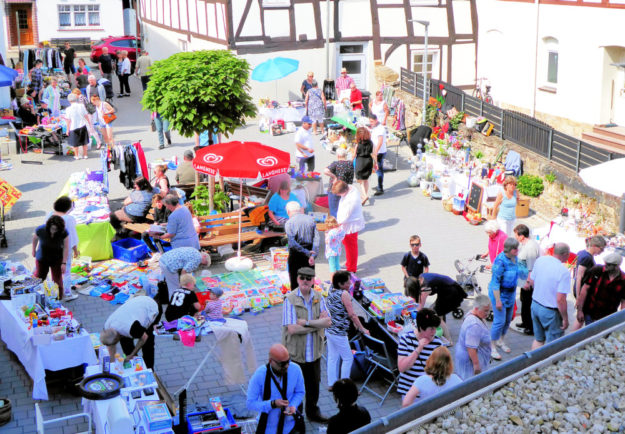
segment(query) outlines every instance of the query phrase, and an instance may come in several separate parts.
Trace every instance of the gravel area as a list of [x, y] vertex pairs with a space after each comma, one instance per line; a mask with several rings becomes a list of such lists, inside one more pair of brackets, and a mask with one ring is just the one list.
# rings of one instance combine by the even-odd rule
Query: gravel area
[[523, 376], [492, 393], [483, 396], [410, 432], [419, 434], [434, 433], [537, 433], [582, 432], [602, 433], [609, 432], [625, 432], [625, 397], [622, 391], [625, 383], [625, 358], [623, 352], [625, 345], [625, 332], [619, 331], [586, 346], [554, 364]]

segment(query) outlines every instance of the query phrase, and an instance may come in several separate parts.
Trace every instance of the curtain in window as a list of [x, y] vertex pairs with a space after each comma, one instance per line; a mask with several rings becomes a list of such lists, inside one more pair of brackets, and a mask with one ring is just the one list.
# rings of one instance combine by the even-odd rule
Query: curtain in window
[[68, 13], [59, 13], [59, 22], [60, 26], [71, 26], [71, 15]]
[[100, 21], [99, 12], [90, 12], [89, 15], [89, 25], [92, 26], [98, 26], [100, 25]]
[[78, 26], [85, 26], [86, 24], [86, 14], [83, 12], [77, 13], [79, 12], [75, 12], [74, 15], [75, 25]]

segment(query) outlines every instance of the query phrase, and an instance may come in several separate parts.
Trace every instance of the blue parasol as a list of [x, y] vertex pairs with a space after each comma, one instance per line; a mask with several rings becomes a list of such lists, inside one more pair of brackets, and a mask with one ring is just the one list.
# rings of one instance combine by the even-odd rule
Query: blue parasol
[[297, 70], [299, 66], [299, 61], [294, 59], [278, 57], [266, 61], [258, 65], [252, 72], [251, 79], [262, 82], [274, 81], [287, 76]]
[[18, 72], [12, 69], [2, 65], [0, 65], [0, 87], [12, 86], [15, 79], [18, 75]]

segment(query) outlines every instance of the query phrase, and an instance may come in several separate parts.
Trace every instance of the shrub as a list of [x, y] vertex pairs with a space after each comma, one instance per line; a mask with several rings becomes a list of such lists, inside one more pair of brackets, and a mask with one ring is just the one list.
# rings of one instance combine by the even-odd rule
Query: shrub
[[537, 197], [543, 192], [544, 188], [543, 180], [540, 176], [532, 175], [523, 175], [518, 178], [517, 188], [519, 193], [531, 197]]
[[553, 184], [556, 178], [556, 175], [553, 173], [549, 173], [545, 175], [545, 179], [549, 184]]

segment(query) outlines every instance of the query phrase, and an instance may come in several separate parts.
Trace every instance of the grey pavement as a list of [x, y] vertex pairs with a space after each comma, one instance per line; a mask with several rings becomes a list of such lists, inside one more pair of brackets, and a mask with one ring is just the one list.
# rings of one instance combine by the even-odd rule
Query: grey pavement
[[[385, 195], [373, 198], [365, 208], [366, 227], [359, 236], [359, 277], [381, 277], [392, 292], [401, 292], [403, 281], [399, 264], [402, 256], [408, 249], [408, 237], [413, 234], [421, 235], [424, 250], [431, 262], [430, 271], [455, 276], [453, 260], [468, 258], [486, 250], [487, 239], [482, 227], [471, 226], [462, 218], [445, 211], [440, 202], [424, 197], [419, 189], [410, 188], [407, 183], [409, 150], [405, 147], [400, 150], [398, 171], [385, 173]], [[98, 170], [97, 152], [91, 151], [91, 159], [75, 161], [70, 157], [27, 154], [23, 156], [9, 155], [15, 168], [0, 175], [23, 192], [23, 196], [13, 209], [6, 223], [9, 248], [0, 251], [0, 257], [23, 262], [33, 268], [30, 244], [35, 227], [41, 224], [71, 172], [87, 169]], [[173, 146], [159, 151], [156, 135], [149, 130], [150, 113], [141, 111], [139, 101], [142, 92], [139, 80], [133, 77], [131, 81], [132, 97], [114, 101], [119, 111], [114, 128], [116, 140], [142, 140], [148, 161], [176, 155], [181, 159], [183, 151], [193, 146], [193, 140], [173, 134]], [[2, 433], [34, 433], [34, 403], [31, 397], [32, 382], [16, 357], [0, 342], [0, 396], [8, 396], [13, 402], [13, 421], [0, 429]], [[203, 358], [213, 341], [209, 336], [192, 348], [182, 347], [180, 343], [164, 338], [157, 339], [156, 371], [171, 394], [187, 381], [191, 373]], [[239, 415], [245, 415], [244, 398], [239, 387], [223, 385], [220, 365], [213, 356], [190, 389], [188, 402], [205, 404], [211, 396], [220, 396], [234, 407]], [[273, 307], [256, 316], [246, 313], [242, 318], [249, 322], [259, 363], [266, 363], [269, 345], [280, 340], [281, 307]], [[105, 301], [85, 296], [69, 303], [77, 318], [91, 331], [100, 331], [106, 317], [116, 308]], [[50, 385], [50, 400], [40, 403], [45, 418], [81, 412], [80, 398], [73, 396], [57, 385]], [[231, 139], [261, 142], [294, 153], [293, 134], [274, 137], [259, 132], [257, 122], [251, 120], [248, 125], [236, 131]], [[365, 391], [358, 402], [368, 408], [374, 420], [400, 408], [400, 397], [393, 391], [380, 408], [377, 398]], [[503, 356], [505, 361], [530, 349], [531, 338], [511, 331], [507, 340], [513, 352]], [[325, 366], [322, 366], [320, 406], [324, 414], [331, 415], [336, 412], [336, 405], [326, 388]], [[85, 423], [64, 422], [45, 431], [53, 433], [73, 433], [85, 429]], [[118, 181], [116, 172], [110, 172], [110, 199], [125, 198], [128, 193]], [[333, 160], [334, 156], [317, 146], [316, 168], [319, 172]], [[322, 256], [317, 267], [319, 277], [327, 279], [329, 275], [327, 263]], [[462, 320], [449, 319], [452, 338], [456, 340]], [[525, 219], [530, 227], [545, 224], [539, 217]], [[478, 277], [484, 289], [488, 283], [488, 274]], [[381, 379], [373, 383], [378, 392], [385, 388]], [[221, 264], [212, 267], [213, 274], [222, 271]], [[386, 156], [393, 162], [395, 147]], [[29, 160], [43, 161], [41, 165], [27, 164]], [[470, 309], [468, 300], [464, 306], [466, 312]], [[371, 179], [373, 185], [376, 179], [374, 174]]]

